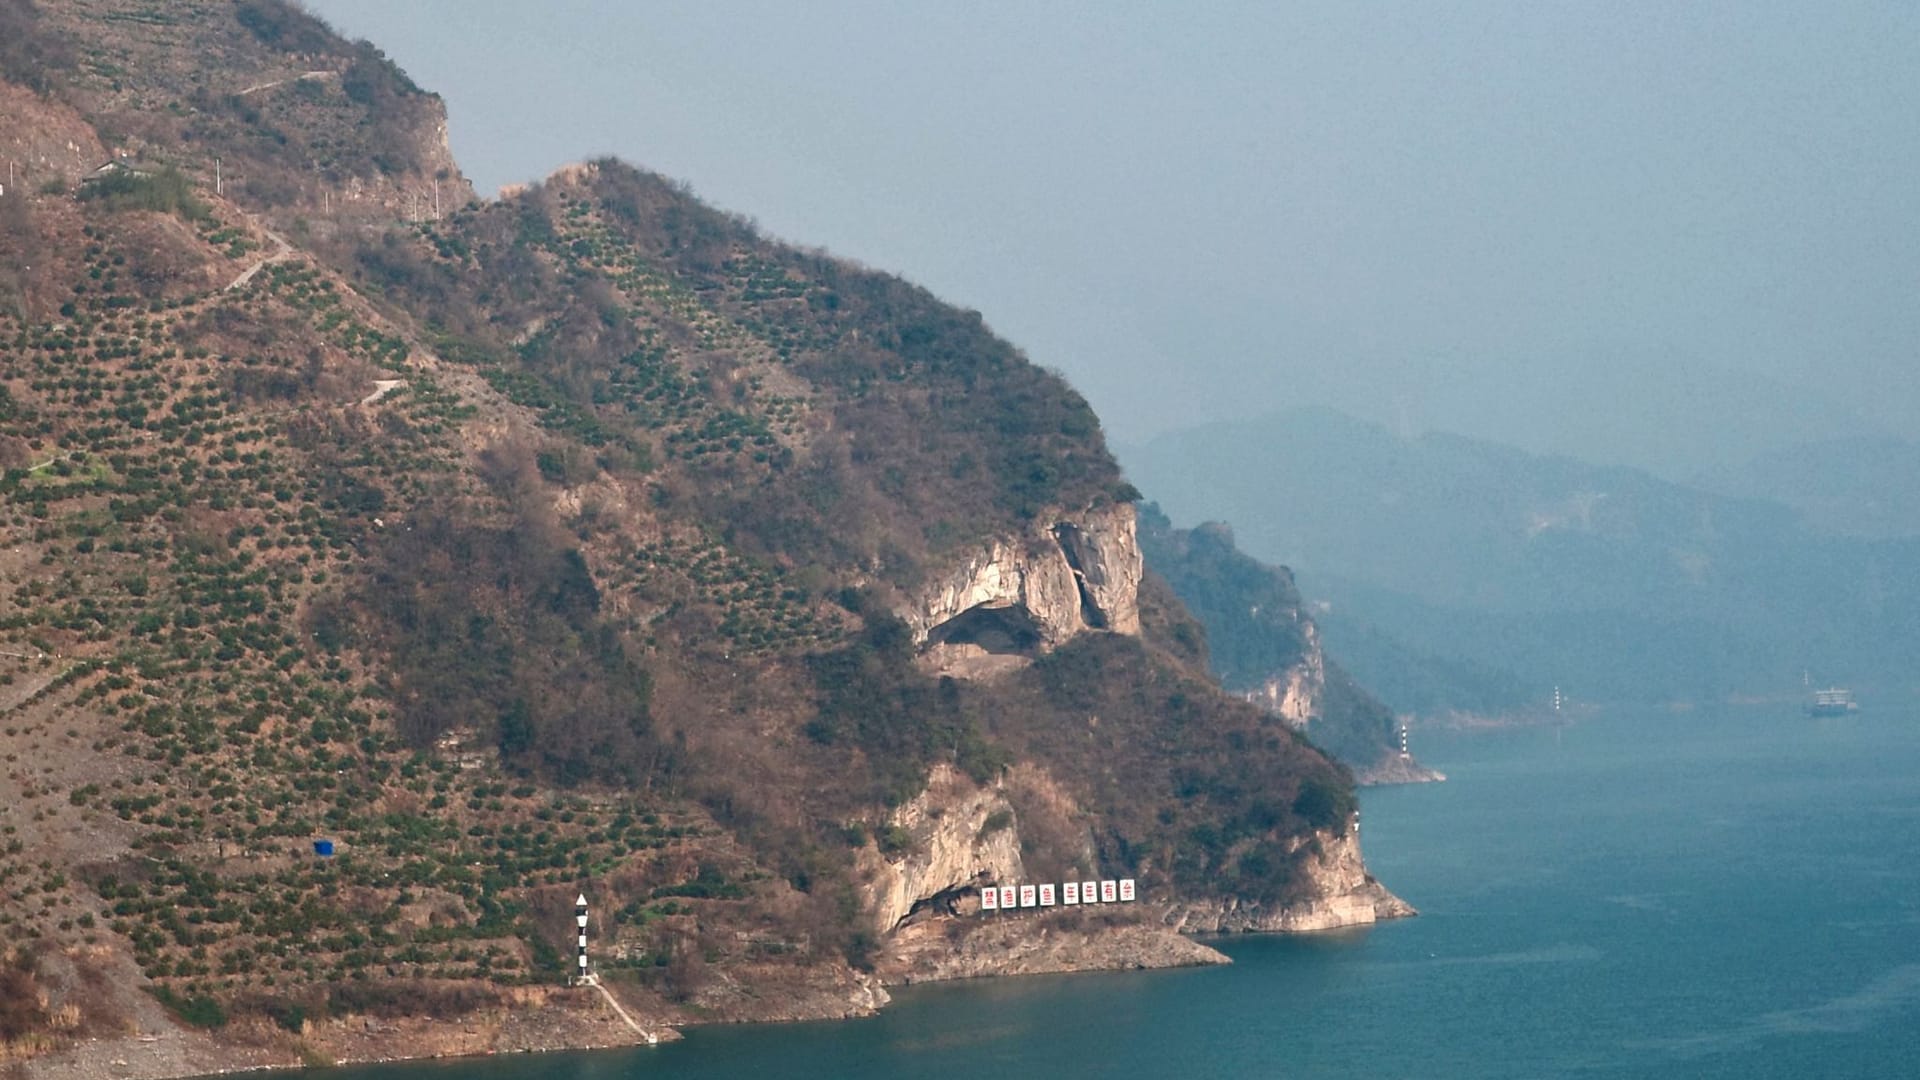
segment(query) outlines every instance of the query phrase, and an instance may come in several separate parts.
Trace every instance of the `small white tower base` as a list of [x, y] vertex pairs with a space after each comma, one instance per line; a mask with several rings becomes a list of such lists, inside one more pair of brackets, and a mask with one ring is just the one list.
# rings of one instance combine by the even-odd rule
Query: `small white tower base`
[[593, 985], [593, 980], [588, 968], [587, 951], [587, 935], [588, 913], [587, 900], [582, 892], [576, 902], [577, 947], [575, 972], [570, 979], [571, 985]]

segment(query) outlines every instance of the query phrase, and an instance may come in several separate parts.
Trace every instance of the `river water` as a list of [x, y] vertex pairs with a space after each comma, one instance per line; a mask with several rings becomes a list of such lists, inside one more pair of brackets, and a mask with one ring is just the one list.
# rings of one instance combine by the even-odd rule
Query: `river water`
[[1808, 720], [1789, 707], [1734, 707], [1698, 712], [1603, 712], [1562, 727], [1416, 734], [1416, 753], [1451, 776], [1447, 783], [1364, 791], [1363, 844], [1376, 874], [1424, 914], [1364, 931], [1304, 937], [1238, 937], [1219, 943], [1237, 962], [1228, 968], [979, 981], [905, 989], [878, 1018], [835, 1023], [694, 1029], [683, 1042], [652, 1049], [324, 1071], [327, 1080], [621, 1080], [631, 1078], [1168, 1077], [1920, 1077], [1920, 713], [1880, 708], [1842, 719]]

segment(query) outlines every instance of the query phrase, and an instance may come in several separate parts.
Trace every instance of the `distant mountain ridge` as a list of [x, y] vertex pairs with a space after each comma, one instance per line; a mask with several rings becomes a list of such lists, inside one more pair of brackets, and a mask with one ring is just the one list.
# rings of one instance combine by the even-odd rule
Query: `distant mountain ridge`
[[[1692, 700], [1791, 687], [1805, 668], [1847, 679], [1894, 671], [1920, 632], [1905, 615], [1920, 592], [1920, 543], [1827, 536], [1808, 528], [1796, 511], [1777, 503], [1708, 493], [1627, 468], [1597, 466], [1440, 433], [1402, 439], [1381, 427], [1322, 410], [1301, 410], [1249, 422], [1214, 425], [1166, 435], [1124, 453], [1130, 476], [1177, 519], [1232, 521], [1240, 544], [1256, 557], [1293, 566], [1309, 595], [1331, 602], [1334, 612], [1416, 653], [1482, 668], [1544, 692], [1561, 683], [1591, 699]], [[1362, 681], [1387, 686], [1393, 677], [1371, 667], [1364, 650], [1350, 659]]]
[[1832, 535], [1885, 539], [1920, 536], [1920, 444], [1892, 437], [1857, 436], [1804, 443], [1764, 453], [1747, 462], [1705, 473], [1692, 481], [1698, 487], [1728, 495], [1779, 502], [1797, 510], [1814, 531]]

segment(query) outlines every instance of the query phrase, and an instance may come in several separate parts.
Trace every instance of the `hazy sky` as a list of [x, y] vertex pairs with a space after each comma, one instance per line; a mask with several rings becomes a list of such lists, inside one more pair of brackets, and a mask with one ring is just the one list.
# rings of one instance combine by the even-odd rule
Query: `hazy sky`
[[368, 37], [449, 104], [454, 151], [483, 192], [608, 152], [689, 182], [709, 201], [756, 218], [769, 233], [901, 273], [966, 306], [1083, 389], [1120, 442], [1210, 420], [1320, 403], [1407, 428], [1439, 428], [1677, 473], [1788, 438], [1875, 430], [1920, 435], [1920, 6], [1912, 3], [1096, 3], [630, 3], [619, 0], [310, 0], [310, 7], [350, 35]]

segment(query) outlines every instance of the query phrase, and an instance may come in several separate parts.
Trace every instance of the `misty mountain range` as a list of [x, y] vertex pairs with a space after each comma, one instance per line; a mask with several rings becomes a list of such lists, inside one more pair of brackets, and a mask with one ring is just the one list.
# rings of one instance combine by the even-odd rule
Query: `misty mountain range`
[[1317, 616], [1331, 645], [1363, 681], [1400, 709], [1497, 711], [1543, 700], [1557, 683], [1579, 699], [1615, 701], [1710, 701], [1741, 694], [1793, 692], [1804, 677], [1875, 684], [1892, 681], [1920, 638], [1912, 612], [1920, 591], [1920, 545], [1901, 475], [1920, 475], [1920, 456], [1911, 445], [1866, 440], [1829, 442], [1804, 451], [1777, 451], [1693, 485], [1675, 483], [1632, 468], [1595, 465], [1441, 433], [1407, 438], [1336, 412], [1310, 409], [1175, 432], [1122, 452], [1133, 481], [1178, 523], [1228, 521], [1244, 551], [1295, 570], [1304, 592], [1326, 606]]
[[1710, 471], [1695, 479], [1696, 485], [1722, 494], [1779, 501], [1801, 512], [1807, 525], [1815, 531], [1871, 538], [1894, 538], [1920, 535], [1920, 444], [1888, 436], [1853, 436], [1780, 447], [1761, 454], [1740, 465]]

